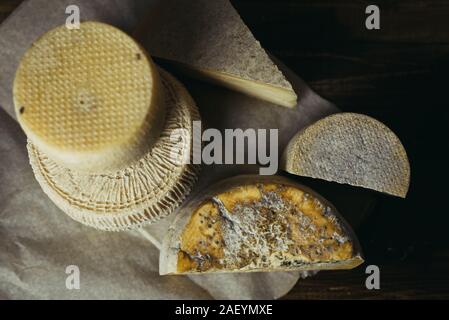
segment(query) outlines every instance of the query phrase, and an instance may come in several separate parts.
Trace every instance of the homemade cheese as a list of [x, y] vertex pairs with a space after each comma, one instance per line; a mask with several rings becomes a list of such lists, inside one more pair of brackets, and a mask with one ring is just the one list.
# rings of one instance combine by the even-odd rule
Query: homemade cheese
[[[110, 174], [88, 174], [74, 171], [57, 164], [30, 141], [28, 143], [28, 152], [35, 176], [45, 193], [51, 198], [54, 203], [75, 220], [98, 229], [110, 231], [116, 231], [138, 227], [146, 223], [152, 223], [168, 215], [178, 207], [190, 192], [197, 179], [199, 171], [199, 166], [185, 163], [183, 159], [189, 159], [192, 151], [191, 141], [192, 129], [192, 122], [200, 120], [198, 111], [193, 101], [179, 82], [167, 73], [161, 70], [162, 86], [166, 89], [168, 114], [164, 130], [156, 143], [146, 155], [136, 162], [126, 168]], [[177, 136], [179, 140], [174, 141], [172, 135], [175, 131], [180, 132]]]
[[95, 22], [84, 22], [79, 29], [71, 29], [61, 26], [48, 32], [34, 43], [21, 60], [14, 82], [14, 102], [18, 121], [31, 141], [54, 161], [63, 166], [79, 171], [95, 173], [104, 173], [122, 169], [141, 158], [156, 142], [163, 128], [165, 116], [164, 93], [158, 71], [155, 66], [138, 43], [121, 31], [106, 24]]
[[389, 194], [401, 197], [405, 197], [408, 191], [410, 180], [410, 167], [406, 152], [402, 144], [398, 138], [390, 129], [380, 122], [366, 115], [350, 113], [339, 113], [320, 120], [301, 131], [292, 138], [283, 154], [281, 167], [289, 173], [372, 189]]
[[189, 75], [236, 90], [241, 92], [282, 106], [293, 107], [297, 106], [297, 96], [291, 85], [258, 42], [228, 0], [167, 0], [152, 8], [149, 15], [136, 33], [137, 38], [142, 42], [152, 56], [172, 62], [175, 67]]
[[183, 207], [164, 241], [160, 261], [160, 274], [173, 274], [215, 272], [236, 272], [337, 269], [350, 269], [363, 262], [357, 240], [348, 226], [339, 215], [333, 206], [311, 190], [282, 177], [240, 176], [223, 181], [212, 188], [203, 195]]
[[57, 206], [74, 219], [82, 223], [99, 229], [115, 231], [137, 227], [165, 217], [180, 205], [190, 191], [198, 176], [199, 166], [188, 164], [192, 151], [193, 122], [200, 120], [197, 107], [185, 88], [171, 75], [155, 66], [141, 46], [121, 31], [111, 26], [95, 22], [83, 22], [79, 29], [69, 30], [64, 26], [51, 30], [40, 38], [27, 52], [20, 63], [14, 85], [14, 96], [18, 119], [28, 138], [28, 152], [34, 173], [43, 190]]

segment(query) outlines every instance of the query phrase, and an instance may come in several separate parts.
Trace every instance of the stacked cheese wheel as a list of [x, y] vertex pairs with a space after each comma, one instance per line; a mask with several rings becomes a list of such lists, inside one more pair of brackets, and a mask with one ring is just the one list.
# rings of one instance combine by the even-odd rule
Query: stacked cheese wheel
[[[32, 45], [23, 58], [17, 71], [14, 86], [14, 99], [18, 120], [29, 138], [28, 151], [34, 172], [43, 189], [58, 206], [73, 218], [85, 224], [104, 230], [119, 230], [138, 226], [146, 222], [152, 222], [170, 213], [180, 204], [192, 187], [196, 179], [198, 168], [186, 162], [191, 152], [192, 121], [200, 119], [194, 102], [182, 85], [168, 73], [156, 67], [143, 49], [131, 38], [121, 31], [109, 25], [93, 22], [84, 22], [79, 29], [68, 29], [62, 26], [47, 33]], [[173, 132], [177, 132], [177, 140], [173, 139]]]

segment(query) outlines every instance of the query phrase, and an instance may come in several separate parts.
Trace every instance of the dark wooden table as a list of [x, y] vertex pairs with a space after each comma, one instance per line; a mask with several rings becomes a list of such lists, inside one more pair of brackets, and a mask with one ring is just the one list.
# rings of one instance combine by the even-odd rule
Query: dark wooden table
[[[412, 165], [412, 181], [408, 198], [404, 200], [373, 193], [376, 200], [371, 214], [364, 218], [356, 230], [365, 253], [366, 264], [354, 270], [322, 272], [316, 276], [299, 282], [285, 298], [290, 299], [316, 298], [345, 299], [372, 299], [449, 298], [449, 211], [448, 207], [449, 123], [448, 77], [449, 65], [449, 1], [437, 0], [376, 0], [381, 12], [381, 30], [369, 30], [365, 28], [365, 8], [371, 1], [281, 0], [233, 0], [232, 2], [250, 28], [266, 49], [278, 57], [307, 81], [316, 92], [337, 104], [342, 110], [364, 113], [379, 119], [395, 131], [406, 147]], [[370, 264], [378, 265], [381, 272], [381, 290], [367, 290], [365, 286], [365, 267]], [[0, 22], [9, 15], [22, 0], [0, 0]]]

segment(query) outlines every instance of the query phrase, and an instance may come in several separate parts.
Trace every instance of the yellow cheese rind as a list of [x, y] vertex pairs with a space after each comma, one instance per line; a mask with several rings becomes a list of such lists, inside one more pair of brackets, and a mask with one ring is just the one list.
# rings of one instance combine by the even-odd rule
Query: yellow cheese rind
[[[160, 69], [162, 82], [166, 94], [167, 118], [162, 134], [147, 154], [135, 163], [131, 164], [126, 168], [110, 174], [90, 174], [74, 171], [59, 165], [51, 159], [29, 140], [28, 151], [32, 167], [37, 180], [44, 191], [58, 207], [75, 220], [89, 226], [106, 231], [117, 231], [139, 227], [145, 224], [152, 223], [166, 216], [175, 210], [188, 195], [197, 179], [199, 171], [199, 166], [186, 163], [182, 160], [190, 157], [192, 150], [191, 140], [192, 134], [192, 122], [200, 119], [196, 105], [184, 87], [173, 77], [164, 71]], [[171, 134], [177, 130], [181, 134], [175, 142]]]
[[204, 194], [192, 200], [181, 209], [163, 242], [160, 258], [160, 274], [169, 274], [288, 271], [299, 271], [333, 269], [351, 269], [361, 264], [363, 260], [357, 239], [349, 226], [330, 203], [308, 188], [283, 177], [239, 176], [221, 182], [207, 190]]
[[74, 170], [93, 173], [104, 173], [118, 170], [141, 158], [157, 140], [162, 130], [166, 112], [162, 85], [157, 69], [140, 45], [125, 33], [109, 25], [96, 22], [82, 22], [79, 29], [69, 29], [64, 26], [58, 27], [46, 33], [33, 44], [24, 55], [17, 70], [13, 90], [14, 102], [18, 121], [31, 141], [57, 163]]

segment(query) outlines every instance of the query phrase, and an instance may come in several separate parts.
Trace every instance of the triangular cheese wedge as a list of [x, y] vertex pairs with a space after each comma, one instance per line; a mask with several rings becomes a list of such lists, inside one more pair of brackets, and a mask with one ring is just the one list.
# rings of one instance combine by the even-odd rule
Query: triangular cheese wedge
[[405, 198], [409, 188], [410, 180], [410, 166], [406, 152], [399, 138], [386, 126], [380, 122], [366, 115], [351, 113], [339, 113], [320, 120], [299, 132], [292, 138], [283, 154], [281, 168], [292, 174], [320, 179], [372, 189], [381, 192]]
[[291, 85], [258, 42], [228, 0], [170, 0], [161, 1], [159, 5], [152, 9], [150, 15], [136, 32], [136, 36], [148, 50], [151, 55], [174, 63], [177, 68], [191, 76], [227, 87], [244, 93], [282, 106], [293, 107], [297, 105], [297, 97]]
[[160, 261], [160, 274], [171, 274], [223, 272], [299, 271], [333, 269], [352, 269], [363, 262], [358, 242], [350, 228], [331, 204], [311, 190], [284, 177], [262, 176], [249, 175], [231, 178], [212, 187], [203, 195], [190, 201], [181, 211], [169, 230], [162, 247]]

